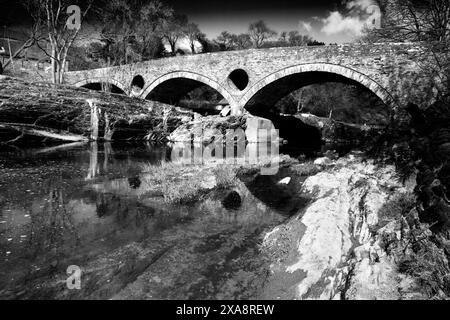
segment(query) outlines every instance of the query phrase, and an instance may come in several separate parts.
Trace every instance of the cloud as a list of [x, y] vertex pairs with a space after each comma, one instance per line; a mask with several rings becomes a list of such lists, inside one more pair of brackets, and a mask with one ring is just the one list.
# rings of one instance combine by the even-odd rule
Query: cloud
[[299, 21], [299, 28], [302, 30], [307, 31], [305, 32], [310, 33], [313, 29], [312, 24], [311, 22]]
[[376, 26], [379, 22], [381, 17], [381, 12], [379, 8], [375, 3], [374, 0], [352, 0], [346, 2], [346, 12], [333, 11], [329, 13], [327, 17], [321, 19], [323, 26], [320, 31], [328, 35], [333, 35], [341, 33], [346, 33], [353, 36], [360, 36], [364, 28]]
[[349, 9], [360, 9], [364, 11], [365, 11], [369, 8], [374, 5], [376, 5], [375, 1], [371, 0], [353, 0], [347, 2], [346, 7]]

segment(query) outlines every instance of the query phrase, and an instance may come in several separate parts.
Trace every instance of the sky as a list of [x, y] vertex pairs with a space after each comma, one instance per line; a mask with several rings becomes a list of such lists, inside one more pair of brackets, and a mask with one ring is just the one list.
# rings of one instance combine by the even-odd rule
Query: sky
[[[248, 0], [161, 0], [175, 9], [176, 12], [186, 14], [190, 21], [197, 23], [202, 31], [211, 39], [215, 39], [223, 30], [238, 34], [246, 32], [250, 23], [261, 19], [265, 21], [270, 28], [278, 32], [296, 30], [302, 34], [309, 35], [316, 40], [328, 43], [343, 43], [355, 41], [360, 35], [365, 25], [371, 25], [375, 22], [380, 21], [380, 11], [373, 0]], [[0, 7], [6, 6], [10, 7], [13, 2], [17, 8], [17, 0], [0, 0]], [[16, 20], [21, 21], [16, 11], [6, 13], [9, 17], [14, 16]], [[4, 18], [0, 9], [0, 27]], [[188, 47], [187, 42], [183, 47]]]
[[225, 30], [234, 33], [241, 33], [246, 32], [250, 23], [262, 19], [267, 22], [270, 28], [278, 32], [284, 31], [297, 30], [301, 33], [311, 35], [314, 39], [328, 43], [338, 43], [353, 42], [360, 34], [365, 25], [372, 25], [378, 21], [381, 13], [373, 0], [258, 0], [192, 0], [188, 1], [174, 0], [164, 0], [178, 12], [187, 14], [190, 20], [198, 24], [203, 32], [210, 38], [214, 38]]

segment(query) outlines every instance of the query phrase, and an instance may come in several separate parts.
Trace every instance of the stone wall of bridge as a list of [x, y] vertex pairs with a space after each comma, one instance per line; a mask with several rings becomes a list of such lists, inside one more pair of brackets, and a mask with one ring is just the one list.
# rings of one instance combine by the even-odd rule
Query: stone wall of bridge
[[[270, 95], [277, 95], [279, 91], [277, 85], [284, 79], [294, 76], [304, 85], [313, 82], [332, 80], [358, 83], [370, 89], [386, 103], [394, 108], [412, 102], [424, 107], [432, 103], [434, 92], [430, 88], [430, 81], [425, 76], [420, 62], [424, 56], [424, 49], [418, 44], [409, 44], [381, 44], [363, 45], [359, 44], [311, 47], [297, 47], [262, 49], [201, 54], [174, 57], [109, 68], [72, 72], [66, 74], [66, 83], [78, 86], [94, 83], [105, 82], [112, 83], [127, 93], [131, 93], [131, 84], [134, 78], [140, 75], [144, 80], [144, 86], [137, 95], [143, 98], [149, 97], [156, 88], [162, 88], [173, 79], [190, 79], [209, 86], [221, 93], [235, 109], [243, 108], [257, 96], [267, 101], [269, 94], [263, 95], [265, 89], [271, 87]], [[248, 84], [242, 91], [229, 79], [229, 75], [236, 69], [243, 69], [248, 75]], [[333, 75], [329, 79], [326, 75]]]

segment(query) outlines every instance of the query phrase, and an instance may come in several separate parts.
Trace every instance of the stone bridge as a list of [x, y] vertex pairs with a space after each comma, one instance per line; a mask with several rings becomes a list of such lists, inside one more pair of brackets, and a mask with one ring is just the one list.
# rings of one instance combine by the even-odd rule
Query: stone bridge
[[114, 67], [65, 73], [65, 82], [71, 85], [89, 87], [98, 86], [102, 83], [110, 83], [116, 92], [122, 92], [143, 98], [174, 104], [189, 92], [198, 87], [206, 85], [218, 91], [228, 102], [236, 113], [244, 108], [253, 105], [270, 106], [294, 90], [310, 84], [333, 81], [362, 85], [376, 95], [387, 105], [393, 108], [412, 102], [422, 107], [427, 106], [433, 99], [433, 90], [430, 90], [430, 81], [425, 76], [420, 64], [423, 57], [423, 49], [420, 44], [404, 43], [402, 44], [378, 44], [364, 45], [360, 44], [308, 47], [299, 47], [259, 49], [180, 56]]

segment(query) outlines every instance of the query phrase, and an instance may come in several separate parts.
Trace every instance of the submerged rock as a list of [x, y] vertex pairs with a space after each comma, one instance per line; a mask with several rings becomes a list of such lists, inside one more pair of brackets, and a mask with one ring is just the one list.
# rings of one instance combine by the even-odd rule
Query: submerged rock
[[327, 157], [321, 157], [323, 158], [319, 158], [314, 161], [314, 164], [320, 166], [327, 166], [332, 164], [332, 161]]
[[242, 201], [241, 197], [238, 192], [234, 191], [231, 191], [226, 195], [222, 201], [222, 204], [226, 209], [231, 210], [236, 210], [240, 208], [242, 203]]
[[288, 185], [291, 181], [292, 179], [289, 177], [287, 177], [283, 179], [278, 182], [278, 184], [283, 185]]

